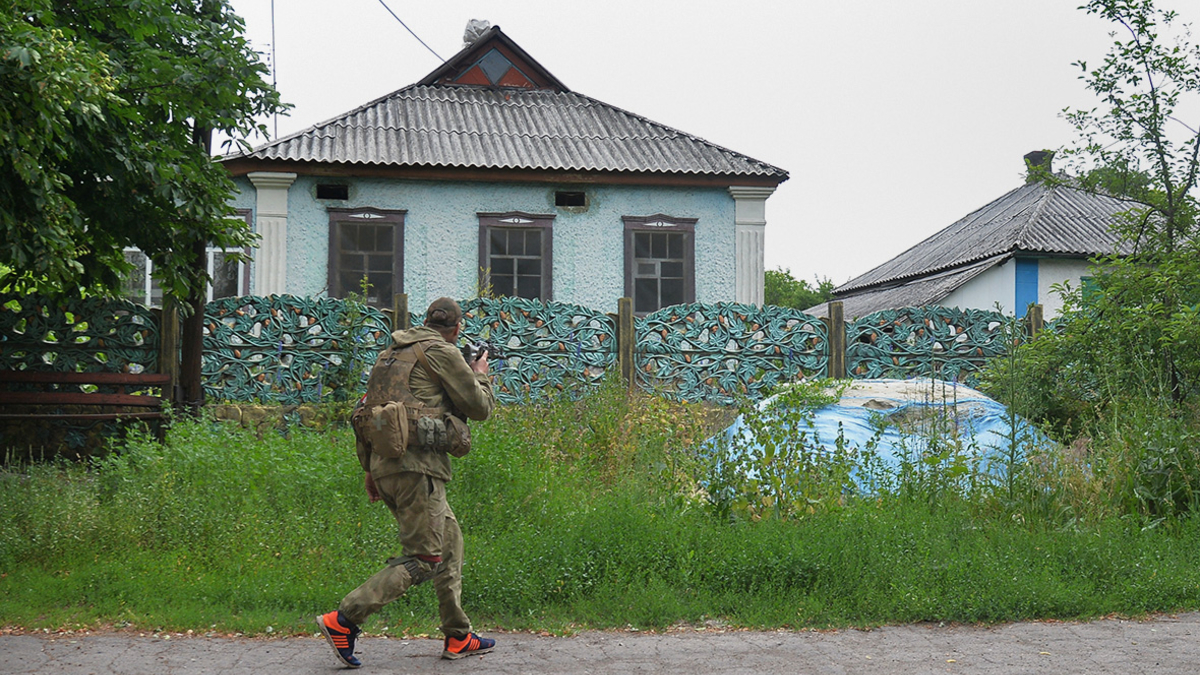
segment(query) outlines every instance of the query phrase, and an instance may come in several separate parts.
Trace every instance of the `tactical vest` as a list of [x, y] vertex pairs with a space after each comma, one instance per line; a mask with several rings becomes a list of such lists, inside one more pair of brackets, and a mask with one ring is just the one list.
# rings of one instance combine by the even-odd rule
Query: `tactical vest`
[[[369, 377], [366, 394], [352, 415], [351, 421], [359, 443], [364, 443], [373, 453], [386, 457], [401, 457], [407, 448], [424, 441], [423, 445], [445, 444], [445, 428], [441, 418], [446, 411], [440, 407], [428, 406], [415, 397], [410, 388], [410, 379], [414, 366], [420, 361], [434, 379], [439, 378], [429, 365], [418, 342], [404, 347], [391, 346], [379, 355]], [[425, 429], [433, 420], [437, 420], [435, 427], [440, 427], [441, 439], [426, 438], [426, 432], [437, 433], [437, 428]]]
[[[442, 408], [427, 406], [414, 396], [410, 387], [411, 373], [416, 364], [421, 361], [415, 346], [420, 342], [401, 347], [391, 346], [381, 353], [372, 369], [368, 382], [366, 395], [363, 402], [364, 407], [374, 405], [383, 405], [389, 402], [398, 401], [414, 412], [410, 418], [414, 420], [419, 416], [439, 416], [445, 412]], [[431, 378], [437, 378], [436, 373], [429, 372]]]

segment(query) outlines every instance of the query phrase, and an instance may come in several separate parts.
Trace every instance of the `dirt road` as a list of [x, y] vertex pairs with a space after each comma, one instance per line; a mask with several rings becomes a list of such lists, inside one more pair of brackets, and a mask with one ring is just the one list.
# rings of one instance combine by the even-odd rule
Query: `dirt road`
[[[660, 635], [625, 632], [592, 632], [565, 638], [512, 634], [489, 634], [498, 640], [496, 652], [455, 662], [440, 660], [440, 640], [360, 639], [358, 653], [364, 664], [361, 673], [564, 673], [771, 673], [907, 675], [930, 673], [1030, 674], [1034, 673], [1191, 674], [1200, 672], [1200, 614], [1193, 613], [1135, 621], [1109, 619], [1085, 623], [1018, 623], [989, 627], [916, 625], [827, 632], [734, 632], [688, 631]], [[172, 635], [144, 636], [114, 633], [101, 635], [33, 634], [0, 636], [0, 675], [20, 674], [91, 675], [185, 675], [218, 674], [293, 675], [342, 671], [325, 642], [318, 638], [234, 639]]]

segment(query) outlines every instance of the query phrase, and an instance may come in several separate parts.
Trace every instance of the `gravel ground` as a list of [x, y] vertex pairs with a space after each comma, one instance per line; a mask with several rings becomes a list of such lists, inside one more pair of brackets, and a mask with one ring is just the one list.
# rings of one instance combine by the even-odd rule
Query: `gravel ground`
[[[865, 630], [752, 632], [691, 630], [658, 634], [626, 632], [589, 632], [571, 637], [548, 637], [526, 634], [491, 634], [498, 642], [496, 652], [455, 661], [440, 660], [441, 641], [430, 639], [365, 638], [359, 641], [357, 652], [364, 665], [362, 672], [399, 673], [745, 673], [880, 674], [965, 673], [1002, 674], [1034, 673], [1193, 674], [1200, 671], [1200, 613], [1155, 616], [1144, 620], [1107, 619], [1090, 622], [1026, 622], [984, 627], [970, 626], [906, 625]], [[200, 637], [172, 634], [138, 636], [126, 633], [0, 634], [0, 674], [110, 675], [179, 675], [220, 674], [293, 675], [344, 670], [323, 639], [307, 637], [259, 639]]]

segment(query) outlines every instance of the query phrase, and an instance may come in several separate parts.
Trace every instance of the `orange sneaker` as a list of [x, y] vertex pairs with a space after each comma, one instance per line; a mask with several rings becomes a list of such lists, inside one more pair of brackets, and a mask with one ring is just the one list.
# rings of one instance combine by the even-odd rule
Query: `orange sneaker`
[[342, 616], [340, 612], [336, 610], [316, 617], [317, 624], [327, 641], [334, 650], [339, 661], [350, 668], [359, 668], [362, 664], [354, 655], [354, 647], [357, 636], [361, 633], [361, 629]]
[[480, 637], [474, 633], [469, 633], [465, 636], [459, 637], [447, 636], [444, 641], [444, 650], [441, 658], [448, 659], [458, 659], [472, 655], [488, 653], [494, 650], [495, 640]]

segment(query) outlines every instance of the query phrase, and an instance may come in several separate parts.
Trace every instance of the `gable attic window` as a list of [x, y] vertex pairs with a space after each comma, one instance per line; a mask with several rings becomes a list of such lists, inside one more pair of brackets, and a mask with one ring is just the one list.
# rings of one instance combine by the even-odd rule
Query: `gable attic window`
[[474, 86], [491, 86], [527, 88], [531, 89], [537, 87], [532, 79], [527, 75], [507, 56], [498, 49], [492, 48], [477, 61], [453, 79], [454, 84]]
[[548, 302], [552, 300], [552, 229], [553, 215], [537, 215], [518, 212], [499, 214], [478, 213], [480, 226], [479, 263], [481, 288], [490, 287], [496, 297], [517, 297]]
[[695, 302], [694, 273], [695, 260], [694, 243], [695, 218], [676, 218], [660, 214], [646, 217], [623, 216], [625, 235], [625, 295], [634, 299], [634, 314], [643, 316], [668, 306]]
[[581, 191], [555, 191], [555, 205], [558, 207], [587, 207], [586, 193]]
[[349, 185], [325, 184], [318, 184], [316, 187], [316, 198], [320, 200], [336, 200], [343, 201], [348, 200]]

